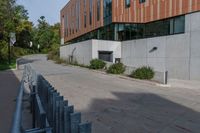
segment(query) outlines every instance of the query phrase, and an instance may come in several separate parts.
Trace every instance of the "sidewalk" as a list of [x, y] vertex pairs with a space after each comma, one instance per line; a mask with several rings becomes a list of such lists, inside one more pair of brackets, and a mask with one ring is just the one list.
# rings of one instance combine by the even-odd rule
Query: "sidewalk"
[[8, 70], [9, 71], [4, 71], [0, 72], [0, 133], [9, 133], [12, 125], [13, 114], [15, 110], [15, 104], [16, 104], [15, 100], [18, 93], [18, 89], [20, 84], [20, 79], [21, 81], [22, 74], [20, 71], [16, 71]]
[[171, 87], [178, 88], [182, 88], [196, 90], [200, 90], [200, 82], [199, 81], [185, 80], [175, 79], [171, 79], [169, 80], [169, 84]]

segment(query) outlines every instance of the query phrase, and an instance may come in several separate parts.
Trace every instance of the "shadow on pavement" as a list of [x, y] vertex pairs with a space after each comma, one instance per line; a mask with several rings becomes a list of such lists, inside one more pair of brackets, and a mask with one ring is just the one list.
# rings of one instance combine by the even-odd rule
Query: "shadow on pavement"
[[32, 63], [36, 61], [39, 61], [39, 59], [29, 59], [23, 58], [19, 58], [17, 62], [18, 62], [18, 65], [24, 65], [30, 63]]
[[[83, 119], [91, 121], [93, 125], [93, 133], [200, 133], [200, 113], [191, 109], [178, 104], [154, 94], [148, 93], [125, 93], [113, 92], [113, 95], [116, 96], [116, 99], [94, 99], [90, 106], [89, 106], [88, 110], [81, 111], [83, 114]], [[197, 104], [196, 108], [198, 111], [200, 107]]]
[[[0, 107], [0, 133], [9, 133], [11, 128], [13, 116], [14, 110], [15, 112], [15, 107], [16, 103], [15, 100], [18, 94], [20, 82], [19, 79], [21, 79], [21, 73], [19, 72], [8, 70], [9, 71], [4, 71], [0, 72]], [[18, 76], [18, 77], [16, 76], [17, 74]]]

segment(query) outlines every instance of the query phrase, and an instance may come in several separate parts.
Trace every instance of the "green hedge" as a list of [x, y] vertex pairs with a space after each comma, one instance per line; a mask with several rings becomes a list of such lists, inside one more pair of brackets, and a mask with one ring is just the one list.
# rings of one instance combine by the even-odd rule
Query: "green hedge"
[[123, 74], [125, 70], [125, 66], [121, 63], [117, 63], [112, 65], [108, 68], [107, 73], [116, 74]]
[[90, 61], [90, 65], [89, 68], [94, 69], [103, 69], [106, 65], [107, 64], [103, 61], [99, 59], [94, 59]]
[[144, 67], [139, 68], [132, 72], [131, 77], [139, 79], [148, 79], [149, 80], [153, 78], [155, 74], [154, 70], [150, 67], [148, 67], [144, 66]]

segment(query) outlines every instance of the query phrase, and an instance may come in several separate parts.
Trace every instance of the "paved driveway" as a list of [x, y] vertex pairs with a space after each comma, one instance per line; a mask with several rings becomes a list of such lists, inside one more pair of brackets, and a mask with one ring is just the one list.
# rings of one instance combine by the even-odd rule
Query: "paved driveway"
[[92, 121], [93, 125], [93, 133], [200, 133], [200, 89], [168, 88], [164, 88], [120, 78], [119, 77], [95, 72], [84, 68], [65, 66], [55, 64], [51, 61], [47, 61], [44, 55], [38, 55], [34, 56], [30, 56], [25, 58], [31, 61], [35, 69], [41, 72], [64, 97], [70, 101], [68, 102], [74, 105], [76, 110], [82, 112], [82, 117], [83, 121]]

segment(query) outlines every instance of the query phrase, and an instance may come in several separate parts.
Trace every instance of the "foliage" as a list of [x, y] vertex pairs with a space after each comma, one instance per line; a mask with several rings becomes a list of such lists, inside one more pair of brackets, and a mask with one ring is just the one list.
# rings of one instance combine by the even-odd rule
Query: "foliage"
[[54, 51], [50, 51], [47, 56], [47, 60], [53, 60], [57, 58], [58, 56], [59, 58], [59, 51], [57, 50], [52, 50]]
[[40, 45], [40, 49], [42, 53], [48, 53], [48, 51], [57, 50], [59, 47], [60, 39], [59, 35], [60, 36], [59, 32], [60, 28], [60, 24], [58, 23], [52, 26], [49, 25], [46, 21], [44, 16], [41, 16], [39, 20], [38, 19], [38, 23], [37, 27], [34, 28], [33, 33], [33, 42], [36, 46], [37, 48], [37, 45]]
[[[38, 21], [38, 25], [34, 26], [33, 23], [28, 20], [28, 12], [24, 7], [23, 5], [18, 5], [16, 4], [16, 0], [1, 0], [0, 3], [0, 62], [4, 60], [7, 60], [8, 56], [8, 52], [9, 34], [12, 32], [16, 33], [16, 42], [13, 47], [17, 47], [19, 48], [14, 48], [12, 49], [17, 49], [17, 51], [14, 50], [10, 53], [12, 53], [12, 58], [20, 56], [18, 55], [31, 54], [37, 52], [35, 51], [46, 53], [49, 51], [57, 50], [59, 48], [60, 38], [60, 24], [58, 23], [52, 26], [47, 23], [44, 16], [41, 16], [39, 20]], [[38, 51], [38, 44], [40, 45], [40, 49]], [[30, 42], [32, 42], [32, 47], [30, 46]]]
[[11, 55], [13, 59], [15, 59], [22, 56], [31, 54], [35, 54], [35, 50], [34, 52], [32, 49], [17, 47], [11, 47]]
[[103, 61], [99, 59], [94, 59], [90, 61], [90, 68], [93, 69], [103, 69], [105, 66], [107, 64]]
[[123, 74], [125, 70], [125, 66], [121, 63], [117, 63], [112, 65], [108, 68], [107, 72], [113, 74]]
[[10, 32], [15, 32], [16, 34], [16, 39], [17, 39], [12, 51], [11, 50], [12, 55], [11, 55], [13, 59], [16, 57], [18, 57], [20, 55], [24, 55], [24, 53], [32, 52], [32, 50], [29, 51], [28, 49], [24, 50], [17, 48], [14, 47], [18, 46], [16, 47], [28, 48], [28, 45], [31, 39], [32, 22], [28, 21], [28, 11], [21, 5], [17, 5], [15, 0], [1, 0], [0, 3], [0, 37], [0, 61], [2, 61], [7, 60], [8, 56], [8, 50], [9, 36]]
[[12, 69], [16, 68], [16, 61], [15, 60], [11, 60], [11, 64], [9, 66], [8, 62], [0, 62], [0, 71], [10, 69]]
[[155, 73], [151, 67], [147, 67], [146, 66], [139, 68], [132, 72], [131, 77], [139, 79], [152, 79], [153, 78]]
[[54, 58], [56, 63], [59, 64], [66, 64], [66, 60], [65, 60], [61, 58], [57, 57], [56, 59]]

